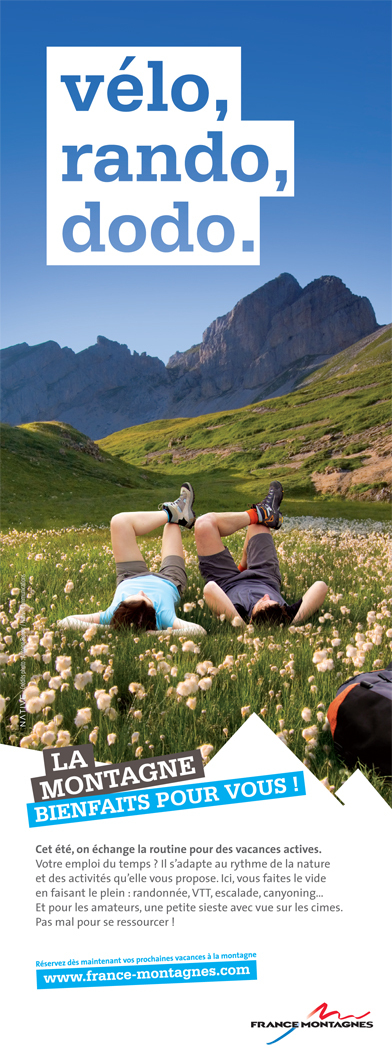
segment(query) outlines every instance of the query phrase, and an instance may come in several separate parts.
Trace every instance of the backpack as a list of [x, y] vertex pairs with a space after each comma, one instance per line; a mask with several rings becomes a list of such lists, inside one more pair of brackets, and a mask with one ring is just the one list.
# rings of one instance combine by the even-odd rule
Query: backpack
[[336, 751], [349, 767], [354, 767], [358, 760], [369, 768], [375, 767], [383, 776], [391, 776], [392, 770], [391, 716], [392, 710], [392, 663], [387, 669], [355, 675], [341, 685], [335, 698], [329, 706], [327, 714]]

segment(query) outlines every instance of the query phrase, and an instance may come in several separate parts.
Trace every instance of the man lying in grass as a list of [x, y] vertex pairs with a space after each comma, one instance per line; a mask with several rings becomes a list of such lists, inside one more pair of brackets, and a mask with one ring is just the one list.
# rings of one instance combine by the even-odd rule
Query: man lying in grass
[[[278, 530], [283, 522], [279, 507], [283, 497], [283, 489], [279, 481], [272, 481], [267, 497], [260, 503], [252, 506], [250, 510], [238, 513], [209, 513], [198, 518], [195, 524], [195, 534], [200, 570], [205, 582], [204, 597], [211, 611], [232, 620], [237, 617], [244, 623], [270, 623], [297, 624], [313, 614], [323, 603], [328, 587], [323, 581], [317, 581], [306, 592], [302, 598], [292, 605], [286, 603], [280, 592], [281, 578], [278, 559], [270, 529]], [[222, 538], [248, 526], [240, 565], [237, 566], [228, 548], [223, 543]]]
[[[179, 498], [175, 501], [164, 503], [158, 512], [123, 512], [115, 515], [111, 522], [111, 539], [116, 568], [117, 588], [112, 601], [106, 611], [85, 615], [70, 616], [58, 622], [60, 628], [85, 629], [94, 624], [117, 627], [129, 627], [150, 631], [172, 629], [197, 634], [206, 634], [204, 628], [196, 624], [177, 618], [175, 610], [187, 583], [181, 534], [181, 528], [192, 528], [196, 518], [193, 510], [194, 490], [189, 482], [182, 484]], [[164, 524], [162, 539], [161, 564], [159, 572], [155, 574], [149, 571], [137, 543], [137, 536], [148, 534]]]

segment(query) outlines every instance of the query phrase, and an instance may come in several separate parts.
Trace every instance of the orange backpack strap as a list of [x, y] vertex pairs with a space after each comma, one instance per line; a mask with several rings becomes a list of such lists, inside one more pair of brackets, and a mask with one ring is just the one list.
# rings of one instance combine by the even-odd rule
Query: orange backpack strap
[[347, 695], [358, 683], [354, 682], [343, 689], [330, 704], [328, 710], [327, 715], [330, 725], [332, 737], [334, 736], [335, 729], [336, 727], [338, 710], [341, 704]]

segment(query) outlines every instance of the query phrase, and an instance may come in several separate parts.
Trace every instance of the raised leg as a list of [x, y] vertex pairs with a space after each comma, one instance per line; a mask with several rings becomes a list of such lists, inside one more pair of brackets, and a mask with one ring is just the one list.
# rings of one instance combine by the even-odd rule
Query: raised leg
[[247, 567], [247, 551], [249, 542], [252, 537], [261, 533], [268, 534], [270, 535], [271, 533], [269, 529], [263, 525], [257, 524], [251, 524], [248, 528], [244, 543], [242, 556], [241, 559], [241, 568], [245, 570]]
[[237, 513], [208, 513], [198, 518], [195, 524], [195, 536], [198, 555], [203, 556], [210, 555], [221, 551], [225, 548], [221, 539], [237, 531], [249, 526], [250, 522], [250, 517], [247, 511]]
[[131, 512], [124, 512], [114, 515], [111, 521], [111, 535], [112, 547], [115, 561], [120, 562], [144, 560], [136, 540], [136, 536], [147, 534], [166, 524], [168, 520], [167, 512], [163, 511]]
[[184, 554], [181, 531], [179, 525], [170, 523], [164, 527], [162, 539], [162, 550], [161, 554], [162, 560], [169, 556], [175, 555], [183, 558]]

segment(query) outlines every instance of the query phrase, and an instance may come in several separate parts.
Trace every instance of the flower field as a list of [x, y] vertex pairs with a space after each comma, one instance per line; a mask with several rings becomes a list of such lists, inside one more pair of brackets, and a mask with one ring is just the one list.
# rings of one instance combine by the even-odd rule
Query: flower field
[[[115, 572], [107, 526], [8, 532], [2, 540], [4, 582], [1, 596], [0, 689], [1, 741], [30, 750], [92, 742], [98, 761], [111, 762], [200, 747], [207, 762], [254, 711], [332, 792], [350, 773], [334, 752], [326, 712], [340, 684], [353, 674], [386, 666], [391, 659], [392, 619], [392, 574], [388, 551], [389, 540], [386, 524], [307, 518], [288, 518], [275, 538], [283, 577], [283, 593], [289, 602], [297, 599], [314, 580], [323, 578], [330, 588], [321, 612], [304, 625], [293, 629], [264, 626], [243, 628], [211, 616], [203, 602], [203, 586], [198, 570], [193, 533], [185, 532], [184, 542], [189, 580], [178, 614], [205, 626], [208, 637], [119, 633], [105, 629], [95, 632], [60, 631], [55, 623], [68, 614], [103, 610], [111, 600], [115, 585]], [[148, 537], [141, 546], [150, 570], [158, 570], [160, 538]], [[389, 800], [390, 782], [367, 770], [367, 775], [382, 795]], [[240, 559], [243, 532], [229, 539], [235, 558]]]

